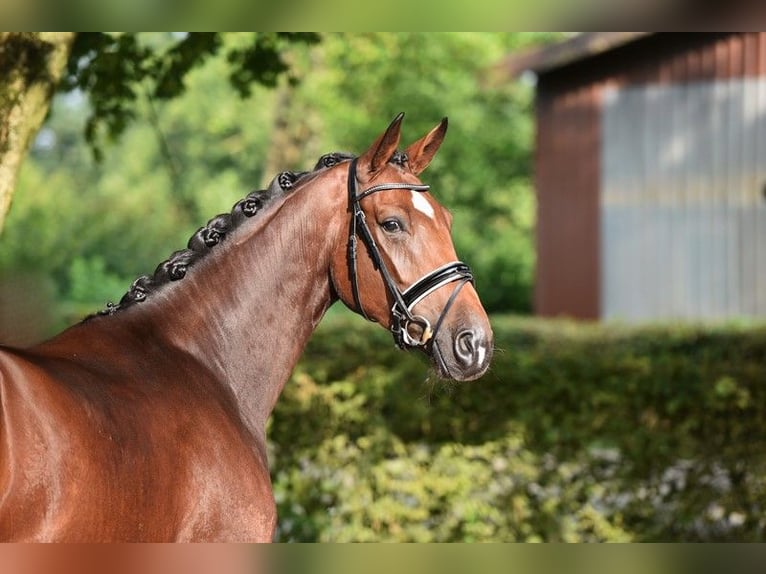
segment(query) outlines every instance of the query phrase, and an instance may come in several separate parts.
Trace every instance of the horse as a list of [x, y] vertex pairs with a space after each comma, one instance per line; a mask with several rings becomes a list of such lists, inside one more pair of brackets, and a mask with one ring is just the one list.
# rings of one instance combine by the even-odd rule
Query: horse
[[363, 317], [390, 330], [399, 348], [426, 353], [439, 377], [460, 381], [476, 380], [489, 368], [493, 347], [492, 329], [478, 296], [470, 268], [457, 259], [451, 236], [451, 216], [417, 176], [431, 163], [447, 132], [447, 118], [403, 151], [398, 150], [403, 114], [399, 114], [361, 156], [335, 152], [321, 157], [311, 172], [282, 172], [267, 189], [251, 192], [228, 213], [213, 218], [152, 274], [137, 278], [123, 298], [41, 344], [23, 349], [0, 347], [0, 541], [132, 542], [137, 541], [273, 541], [277, 520], [266, 449], [265, 424], [310, 336], [331, 304], [339, 300]]

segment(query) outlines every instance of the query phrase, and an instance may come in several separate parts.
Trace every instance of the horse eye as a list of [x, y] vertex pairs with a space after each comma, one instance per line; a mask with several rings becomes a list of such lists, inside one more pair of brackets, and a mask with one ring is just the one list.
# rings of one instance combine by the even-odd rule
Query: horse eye
[[403, 231], [403, 225], [399, 220], [394, 218], [389, 218], [391, 219], [387, 219], [381, 223], [381, 227], [388, 233], [398, 233]]

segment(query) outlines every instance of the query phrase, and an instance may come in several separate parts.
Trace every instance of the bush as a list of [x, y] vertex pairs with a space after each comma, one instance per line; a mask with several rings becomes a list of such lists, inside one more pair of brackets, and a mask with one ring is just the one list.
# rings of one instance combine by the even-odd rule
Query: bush
[[309, 345], [275, 411], [270, 428], [274, 486], [280, 514], [281, 540], [362, 541], [602, 541], [759, 540], [763, 539], [765, 493], [766, 330], [762, 327], [611, 327], [497, 317], [493, 321], [498, 348], [491, 372], [478, 382], [458, 385], [437, 381], [419, 357], [395, 350], [387, 333], [354, 317], [337, 315], [326, 320]]

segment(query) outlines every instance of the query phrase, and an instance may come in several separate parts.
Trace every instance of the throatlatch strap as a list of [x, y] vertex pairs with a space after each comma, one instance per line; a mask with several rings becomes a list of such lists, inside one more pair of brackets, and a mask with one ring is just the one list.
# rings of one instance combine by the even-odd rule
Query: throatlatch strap
[[352, 292], [356, 309], [367, 321], [373, 321], [365, 312], [361, 302], [357, 278], [357, 228], [358, 214], [361, 210], [357, 199], [356, 180], [356, 171], [357, 157], [351, 161], [347, 183], [349, 211], [351, 211], [351, 216], [348, 246], [348, 261], [350, 268], [350, 275], [352, 287]]

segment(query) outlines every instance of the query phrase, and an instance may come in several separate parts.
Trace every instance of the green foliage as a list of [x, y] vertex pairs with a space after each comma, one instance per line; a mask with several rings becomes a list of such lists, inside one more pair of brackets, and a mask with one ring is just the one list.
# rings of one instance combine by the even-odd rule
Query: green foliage
[[[102, 159], [102, 138], [106, 135], [112, 138], [120, 136], [135, 118], [137, 103], [143, 94], [163, 101], [180, 96], [184, 92], [186, 75], [217, 53], [224, 43], [220, 33], [203, 33], [193, 32], [188, 34], [140, 35], [133, 33], [78, 33], [68, 65], [68, 75], [61, 84], [64, 91], [78, 89], [88, 96], [92, 110], [85, 127], [85, 136], [97, 158]], [[290, 70], [282, 55], [291, 42], [311, 44], [318, 42], [318, 35], [309, 33], [263, 33], [250, 33], [247, 45], [227, 46], [226, 58], [230, 64], [229, 78], [232, 86], [243, 96], [249, 96], [254, 83], [273, 87], [279, 78]]]
[[616, 541], [763, 540], [764, 532], [766, 417], [766, 330], [762, 327], [658, 327], [644, 328], [602, 327], [495, 317], [493, 322], [498, 350], [491, 372], [480, 381], [455, 386], [430, 379], [422, 358], [395, 351], [387, 333], [354, 317], [332, 315], [319, 329], [277, 406], [270, 428], [274, 483], [280, 514], [280, 536], [282, 540], [501, 541]]
[[[78, 38], [66, 89], [79, 88], [57, 98], [50, 117], [21, 175], [19, 189], [6, 223], [0, 251], [0, 274], [10, 276], [19, 271], [50, 276], [58, 294], [56, 327], [103, 307], [116, 281], [124, 284], [123, 292], [137, 275], [151, 272], [161, 260], [184, 245], [195, 229], [251, 190], [265, 185], [279, 170], [309, 168], [322, 153], [339, 149], [361, 152], [398, 111], [406, 110], [405, 145], [427, 131], [444, 115], [450, 115], [450, 130], [444, 145], [424, 177], [440, 200], [454, 212], [454, 238], [459, 256], [473, 267], [481, 296], [489, 310], [529, 311], [534, 260], [532, 240], [534, 201], [529, 180], [531, 126], [529, 85], [493, 84], [487, 72], [509, 51], [549, 37], [532, 34], [332, 34], [313, 46], [316, 36], [247, 34], [81, 34]], [[90, 125], [96, 134], [121, 133], [119, 140], [104, 148], [103, 161], [94, 163], [89, 145], [82, 141], [83, 128]], [[71, 296], [74, 260], [104, 263], [89, 285], [84, 279]]]
[[77, 257], [71, 261], [68, 280], [69, 291], [66, 295], [66, 299], [74, 303], [92, 304], [93, 296], [105, 301], [118, 299], [124, 290], [124, 282], [117, 276], [107, 271], [105, 262], [100, 256], [88, 259]]

